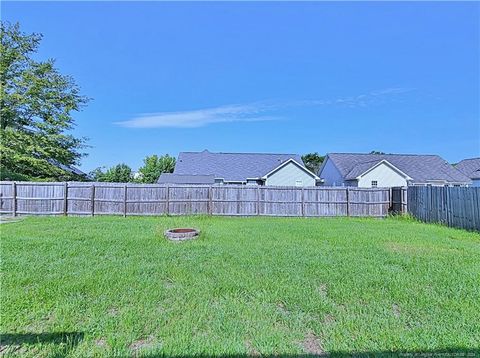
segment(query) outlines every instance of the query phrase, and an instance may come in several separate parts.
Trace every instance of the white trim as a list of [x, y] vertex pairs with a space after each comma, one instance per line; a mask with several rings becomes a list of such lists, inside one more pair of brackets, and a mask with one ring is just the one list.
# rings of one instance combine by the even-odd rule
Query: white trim
[[292, 158], [291, 158], [286, 161], [282, 163], [266, 174], [262, 177], [258, 179], [261, 179], [266, 180], [268, 176], [290, 163], [294, 163], [296, 165], [302, 170], [306, 172], [306, 173], [310, 175], [316, 180], [320, 180], [320, 178], [304, 166], [300, 164]]
[[414, 180], [395, 166], [386, 160], [384, 159], [382, 159], [382, 160], [368, 169], [364, 172], [357, 176], [355, 179], [358, 180], [366, 174], [368, 173], [382, 164], [385, 164], [405, 177], [406, 180]]

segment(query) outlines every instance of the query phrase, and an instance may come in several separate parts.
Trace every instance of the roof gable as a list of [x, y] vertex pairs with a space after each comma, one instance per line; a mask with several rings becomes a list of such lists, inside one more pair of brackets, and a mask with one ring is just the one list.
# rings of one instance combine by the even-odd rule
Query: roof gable
[[290, 164], [292, 164], [296, 166], [300, 169], [307, 173], [309, 175], [316, 179], [320, 179], [319, 177], [309, 170], [304, 166], [299, 163], [292, 158], [284, 162], [263, 176], [262, 179], [264, 179], [280, 170], [284, 167]]
[[215, 178], [222, 178], [226, 181], [244, 181], [248, 178], [261, 178], [285, 162], [291, 159], [295, 160], [299, 165], [304, 166], [303, 162], [300, 156], [295, 154], [277, 154], [255, 153], [213, 153], [205, 150], [201, 152], [181, 152], [178, 157], [174, 172], [174, 174], [203, 175], [214, 175]]
[[[414, 183], [424, 183], [436, 180], [458, 183], [471, 183], [470, 179], [463, 174], [437, 155], [415, 155], [393, 154], [366, 154], [344, 153], [329, 153], [327, 156], [334, 164], [344, 178], [351, 177], [350, 172], [354, 173], [353, 169], [358, 165], [358, 173], [362, 170], [366, 170], [370, 167], [384, 160], [391, 164], [400, 171], [409, 176]], [[359, 175], [355, 170], [355, 174]]]
[[387, 166], [399, 174], [407, 180], [411, 180], [412, 178], [389, 162], [384, 159], [376, 160], [371, 162], [361, 163], [352, 168], [345, 178], [347, 180], [358, 179], [363, 176], [370, 172], [381, 165], [385, 165]]

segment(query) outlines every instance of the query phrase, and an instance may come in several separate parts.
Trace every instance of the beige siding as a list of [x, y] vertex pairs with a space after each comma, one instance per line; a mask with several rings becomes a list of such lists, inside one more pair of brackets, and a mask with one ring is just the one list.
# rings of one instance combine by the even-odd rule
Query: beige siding
[[371, 181], [377, 181], [377, 187], [390, 187], [407, 186], [407, 181], [402, 175], [392, 168], [384, 163], [383, 163], [378, 166], [363, 176], [358, 180], [358, 187], [371, 187]]
[[270, 175], [267, 178], [265, 185], [276, 186], [315, 186], [315, 178], [310, 175], [306, 172], [300, 168], [296, 164], [291, 162]]

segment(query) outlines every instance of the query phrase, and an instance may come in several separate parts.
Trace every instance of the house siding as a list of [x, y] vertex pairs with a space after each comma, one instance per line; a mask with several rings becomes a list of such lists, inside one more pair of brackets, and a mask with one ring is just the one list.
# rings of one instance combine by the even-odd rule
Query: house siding
[[480, 179], [472, 179], [472, 186], [475, 187], [480, 187]]
[[368, 188], [372, 186], [371, 183], [373, 181], [377, 181], [377, 187], [390, 187], [407, 186], [407, 182], [405, 178], [399, 173], [386, 164], [383, 163], [378, 166], [363, 176], [358, 180], [358, 187], [363, 187]]
[[327, 157], [326, 161], [322, 169], [321, 170], [318, 175], [320, 178], [324, 180], [324, 181], [323, 185], [328, 186], [343, 186], [347, 185], [344, 181], [342, 176], [338, 169], [335, 166], [332, 161]]
[[[289, 163], [273, 173], [267, 177], [265, 185], [270, 186], [315, 186], [316, 182], [315, 178], [310, 175], [306, 172], [300, 168], [294, 163]], [[301, 185], [296, 182], [301, 180]]]

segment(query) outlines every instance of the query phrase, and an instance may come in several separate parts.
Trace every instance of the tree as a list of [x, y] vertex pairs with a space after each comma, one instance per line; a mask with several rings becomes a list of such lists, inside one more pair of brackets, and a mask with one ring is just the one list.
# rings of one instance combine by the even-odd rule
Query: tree
[[173, 172], [175, 165], [176, 161], [174, 157], [172, 157], [168, 155], [158, 157], [157, 155], [148, 156], [143, 160], [144, 164], [139, 170], [140, 176], [140, 181], [144, 183], [157, 183], [159, 176], [163, 173], [169, 173]]
[[59, 180], [71, 179], [73, 175], [61, 167], [78, 164], [79, 159], [84, 155], [80, 150], [85, 147], [85, 138], [77, 138], [68, 133], [75, 125], [71, 112], [78, 111], [88, 102], [87, 98], [81, 95], [79, 88], [71, 77], [63, 75], [54, 67], [54, 60], [36, 61], [31, 57], [37, 52], [42, 36], [38, 34], [27, 35], [21, 31], [19, 25], [0, 22], [0, 80], [1, 84], [0, 95], [0, 161], [2, 178], [24, 177], [29, 178], [47, 178]]
[[324, 160], [325, 156], [321, 156], [316, 152], [314, 153], [309, 153], [302, 156], [302, 159], [307, 169], [316, 174], [318, 174], [320, 167]]
[[385, 152], [377, 151], [373, 151], [375, 150], [372, 151], [368, 154], [376, 154], [380, 155], [387, 154]]
[[89, 174], [93, 181], [106, 182], [115, 182], [124, 183], [133, 181], [133, 175], [132, 170], [127, 164], [121, 163], [109, 168], [105, 173], [102, 168], [97, 168]]

